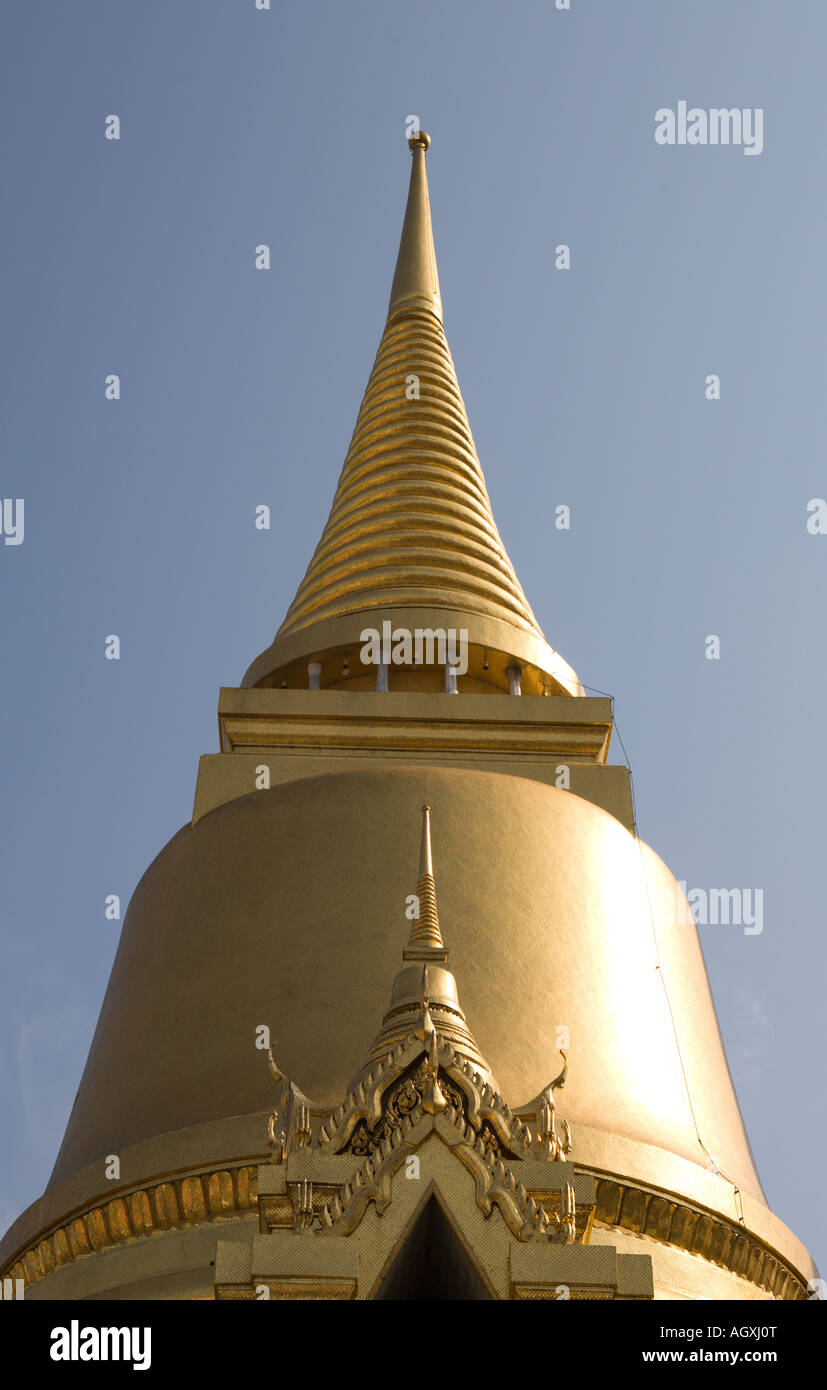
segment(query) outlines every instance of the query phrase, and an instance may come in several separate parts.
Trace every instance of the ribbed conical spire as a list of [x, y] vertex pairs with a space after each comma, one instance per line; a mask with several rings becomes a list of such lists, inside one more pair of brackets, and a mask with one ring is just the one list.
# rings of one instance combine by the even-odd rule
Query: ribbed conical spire
[[425, 946], [440, 952], [445, 951], [438, 918], [435, 883], [433, 872], [430, 832], [430, 807], [426, 805], [422, 809], [422, 826], [419, 873], [417, 884], [417, 896], [419, 900], [419, 916], [414, 922], [409, 939], [409, 951], [405, 952], [405, 959], [409, 958], [410, 949]]
[[500, 619], [521, 630], [543, 638], [498, 534], [442, 322], [425, 168], [425, 151], [430, 142], [424, 132], [410, 141], [414, 165], [386, 325], [323, 536], [277, 637], [281, 638], [326, 619], [361, 611], [407, 606], [446, 608]]

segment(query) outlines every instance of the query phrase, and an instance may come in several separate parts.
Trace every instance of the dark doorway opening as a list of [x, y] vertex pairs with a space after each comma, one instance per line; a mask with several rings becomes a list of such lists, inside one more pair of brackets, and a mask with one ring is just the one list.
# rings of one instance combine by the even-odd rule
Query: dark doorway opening
[[458, 1300], [489, 1300], [490, 1296], [481, 1278], [451, 1227], [438, 1201], [431, 1195], [376, 1295], [377, 1300], [435, 1301]]

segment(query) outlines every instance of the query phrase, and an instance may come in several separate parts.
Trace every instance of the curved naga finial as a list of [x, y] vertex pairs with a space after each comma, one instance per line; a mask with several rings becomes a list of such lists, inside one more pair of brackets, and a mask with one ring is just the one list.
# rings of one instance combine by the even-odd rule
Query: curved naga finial
[[549, 1100], [553, 1100], [553, 1091], [557, 1089], [562, 1089], [565, 1083], [568, 1067], [568, 1063], [567, 1054], [560, 1048], [560, 1054], [563, 1059], [563, 1066], [562, 1070], [556, 1078], [545, 1088], [548, 1095]]
[[294, 1094], [294, 1086], [280, 1070], [275, 1060], [272, 1044], [268, 1051], [268, 1060], [273, 1079], [280, 1088], [279, 1098], [268, 1122], [268, 1145], [273, 1151], [273, 1162], [282, 1163], [285, 1158]]
[[571, 1152], [571, 1130], [567, 1121], [562, 1121], [562, 1133], [558, 1135], [556, 1127], [556, 1113], [553, 1095], [555, 1090], [562, 1089], [565, 1083], [568, 1067], [567, 1054], [560, 1049], [560, 1054], [563, 1059], [563, 1068], [557, 1077], [540, 1093], [537, 1117], [538, 1142], [550, 1160], [561, 1161]]
[[271, 1072], [275, 1081], [279, 1083], [286, 1081], [286, 1077], [279, 1069], [274, 1057], [272, 1043], [268, 1051], [268, 1059]]
[[271, 1045], [268, 1051], [268, 1059], [271, 1073], [279, 1089], [278, 1100], [268, 1122], [268, 1144], [273, 1151], [273, 1162], [278, 1164], [284, 1162], [288, 1148], [292, 1149], [312, 1146], [312, 1132], [311, 1121], [312, 1103], [281, 1070], [276, 1062]]

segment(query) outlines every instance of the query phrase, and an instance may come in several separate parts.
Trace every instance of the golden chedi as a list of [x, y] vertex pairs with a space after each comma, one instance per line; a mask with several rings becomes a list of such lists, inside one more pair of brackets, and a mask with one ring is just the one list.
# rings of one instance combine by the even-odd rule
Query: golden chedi
[[220, 752], [202, 757], [192, 817], [146, 871], [132, 898], [84, 1075], [47, 1190], [4, 1236], [1, 1272], [26, 1281], [26, 1298], [609, 1298], [802, 1299], [815, 1270], [807, 1251], [766, 1205], [728, 1070], [696, 931], [671, 872], [635, 835], [627, 768], [609, 765], [611, 701], [586, 696], [575, 674], [545, 640], [498, 534], [443, 327], [421, 134], [411, 139], [412, 178], [386, 324], [323, 535], [279, 631], [237, 688], [219, 693]]

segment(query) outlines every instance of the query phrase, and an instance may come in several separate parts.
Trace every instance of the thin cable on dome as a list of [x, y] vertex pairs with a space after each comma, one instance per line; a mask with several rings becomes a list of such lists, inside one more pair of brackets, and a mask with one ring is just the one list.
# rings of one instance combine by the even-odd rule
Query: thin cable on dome
[[610, 699], [612, 707], [612, 726], [622, 749], [629, 775], [633, 817], [633, 834], [638, 847], [640, 863], [657, 963], [655, 967], [661, 982], [673, 1032], [678, 1059], [684, 1083], [689, 1108], [698, 1143], [708, 1160], [713, 1171], [732, 1186], [737, 1217], [741, 1225], [746, 1227], [741, 1191], [735, 1181], [719, 1168], [715, 1159], [703, 1141], [693, 1102], [689, 1080], [684, 1062], [676, 1021], [663, 971], [656, 927], [643, 854], [643, 843], [638, 832], [634, 775], [626, 748], [615, 717], [615, 699], [611, 694], [586, 685], [581, 681], [582, 687]]

